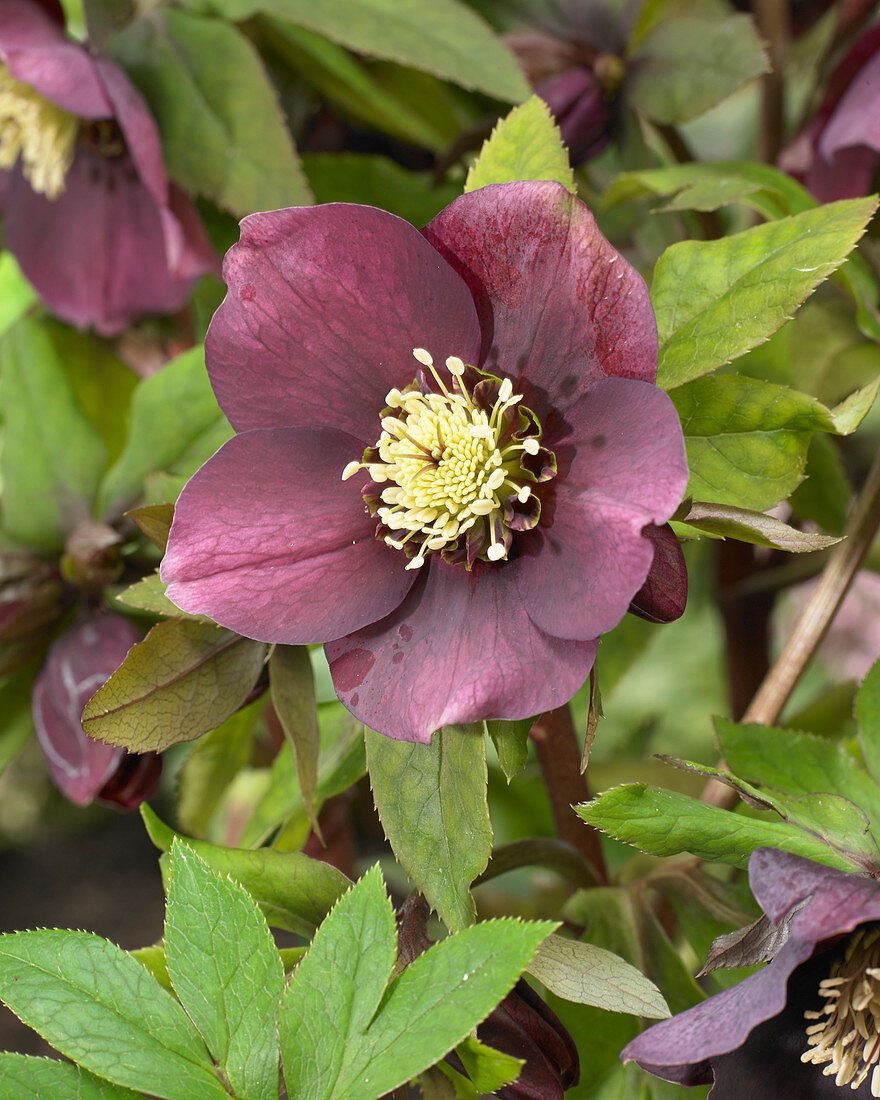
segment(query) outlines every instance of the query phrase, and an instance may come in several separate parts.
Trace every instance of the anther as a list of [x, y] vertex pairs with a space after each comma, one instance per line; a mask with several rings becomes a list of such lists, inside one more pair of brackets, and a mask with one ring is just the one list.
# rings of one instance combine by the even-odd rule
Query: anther
[[424, 365], [429, 367], [433, 366], [433, 359], [430, 353], [425, 348], [414, 348], [412, 352], [413, 355], [416, 360]]
[[354, 461], [352, 461], [346, 465], [342, 473], [342, 479], [343, 481], [347, 480], [355, 474], [358, 470], [362, 468], [362, 464]]
[[454, 376], [459, 377], [463, 376], [465, 369], [465, 365], [459, 357], [451, 356], [446, 359], [446, 367]]

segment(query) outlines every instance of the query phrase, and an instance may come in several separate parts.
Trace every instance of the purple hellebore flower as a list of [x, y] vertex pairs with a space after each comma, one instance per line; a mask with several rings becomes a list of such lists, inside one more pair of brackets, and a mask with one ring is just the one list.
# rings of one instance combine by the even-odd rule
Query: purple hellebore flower
[[653, 1025], [626, 1046], [621, 1055], [624, 1061], [634, 1060], [654, 1075], [685, 1085], [714, 1084], [710, 1100], [841, 1100], [845, 1097], [880, 1098], [880, 883], [868, 876], [840, 871], [771, 848], [760, 848], [749, 859], [751, 889], [768, 918], [783, 931], [783, 944], [768, 964], [730, 988], [673, 1017]]
[[810, 126], [787, 146], [780, 158], [780, 166], [800, 180], [820, 202], [867, 195], [872, 189], [875, 170], [880, 162], [880, 25], [874, 25], [859, 38], [832, 74], [824, 100]]
[[81, 714], [87, 702], [117, 668], [140, 635], [128, 620], [116, 615], [92, 611], [83, 615], [53, 643], [33, 687], [32, 710], [36, 735], [54, 782], [71, 802], [84, 807], [93, 800], [125, 810], [133, 809], [154, 791], [162, 769], [162, 760], [156, 753], [130, 754], [125, 750], [88, 737], [81, 724]]
[[177, 505], [162, 572], [171, 600], [252, 638], [289, 645], [324, 641], [338, 696], [368, 726], [397, 739], [427, 742], [443, 724], [528, 717], [563, 704], [582, 686], [595, 657], [598, 636], [616, 625], [645, 583], [655, 555], [651, 533], [673, 513], [687, 482], [683, 437], [671, 400], [655, 385], [657, 329], [644, 282], [602, 236], [589, 210], [557, 183], [527, 182], [490, 186], [458, 198], [422, 230], [375, 208], [341, 204], [255, 214], [242, 221], [242, 239], [225, 258], [228, 295], [212, 321], [205, 347], [210, 377], [221, 406], [238, 433], [187, 483]]
[[51, 310], [67, 321], [106, 334], [116, 333], [141, 314], [171, 312], [183, 305], [199, 276], [216, 267], [216, 259], [191, 201], [166, 178], [156, 124], [138, 91], [116, 64], [66, 37], [53, 5], [35, 0], [4, 0], [0, 6], [0, 169], [0, 202], [5, 220], [5, 243]]

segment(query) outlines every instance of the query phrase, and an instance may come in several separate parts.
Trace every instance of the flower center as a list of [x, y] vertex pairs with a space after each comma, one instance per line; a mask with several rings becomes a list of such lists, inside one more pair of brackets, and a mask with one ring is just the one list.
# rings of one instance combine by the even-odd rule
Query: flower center
[[412, 352], [422, 368], [409, 388], [389, 391], [381, 421], [382, 432], [375, 446], [366, 450], [362, 462], [350, 462], [342, 472], [343, 481], [365, 468], [372, 480], [364, 490], [363, 497], [379, 520], [377, 535], [393, 548], [403, 550], [410, 559], [406, 569], [420, 569], [429, 554], [439, 552], [449, 564], [464, 562], [469, 570], [477, 558], [494, 563], [508, 558], [514, 532], [532, 529], [540, 517], [540, 502], [532, 487], [553, 478], [556, 472], [555, 456], [540, 444], [541, 426], [532, 412], [520, 404], [523, 395], [514, 395], [511, 380], [488, 375], [452, 356], [445, 361], [452, 385], [446, 386], [426, 349], [417, 348]]
[[23, 174], [35, 191], [55, 200], [63, 190], [66, 174], [72, 162], [79, 125], [78, 119], [50, 102], [30, 87], [14, 79], [4, 64], [0, 63], [0, 168], [11, 169], [20, 155]]
[[855, 932], [849, 942], [845, 955], [833, 965], [830, 976], [820, 983], [819, 990], [825, 1001], [822, 1011], [805, 1011], [805, 1019], [814, 1022], [806, 1029], [808, 1049], [801, 1057], [802, 1062], [818, 1065], [826, 1063], [823, 1076], [835, 1075], [836, 1086], [850, 1085], [851, 1090], [858, 1089], [871, 1072], [871, 1096], [880, 1098], [880, 958], [880, 926]]

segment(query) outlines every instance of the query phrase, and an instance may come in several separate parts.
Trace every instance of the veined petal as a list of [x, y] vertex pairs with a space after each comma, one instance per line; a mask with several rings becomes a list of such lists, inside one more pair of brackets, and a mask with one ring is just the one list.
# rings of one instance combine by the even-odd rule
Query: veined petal
[[161, 574], [168, 585], [168, 595], [182, 610], [206, 615], [245, 636], [270, 643], [301, 644], [339, 637], [388, 615], [404, 597], [415, 579], [403, 555], [375, 539], [375, 521], [369, 517], [361, 496], [361, 479], [341, 480], [342, 469], [351, 459], [360, 457], [358, 440], [332, 429], [273, 429], [243, 433], [230, 440], [187, 483], [178, 501]]
[[427, 742], [440, 726], [495, 718], [515, 720], [552, 709], [568, 701], [581, 687], [595, 659], [597, 641], [565, 641], [539, 631], [525, 614], [510, 567], [476, 564], [471, 573], [434, 558], [424, 569], [418, 583], [397, 610], [379, 623], [325, 645], [337, 693], [344, 704], [368, 726], [398, 740]]
[[589, 209], [558, 183], [524, 182], [488, 186], [453, 201], [422, 232], [459, 273], [474, 295], [484, 335], [480, 367], [512, 377], [517, 390], [526, 390], [526, 403], [542, 416], [552, 407], [564, 412], [597, 380], [611, 376], [655, 381], [658, 351], [656, 325], [645, 282], [601, 234]]
[[223, 271], [230, 290], [210, 325], [206, 345], [208, 368], [218, 400], [236, 430], [292, 426], [336, 426], [370, 446], [378, 438], [380, 416], [388, 389], [410, 383], [417, 370], [412, 348], [426, 348], [440, 364], [453, 355], [472, 362], [480, 346], [479, 326], [469, 289], [414, 227], [395, 216], [367, 206], [332, 204], [311, 208], [295, 208], [251, 215], [243, 220], [241, 241], [228, 252]]

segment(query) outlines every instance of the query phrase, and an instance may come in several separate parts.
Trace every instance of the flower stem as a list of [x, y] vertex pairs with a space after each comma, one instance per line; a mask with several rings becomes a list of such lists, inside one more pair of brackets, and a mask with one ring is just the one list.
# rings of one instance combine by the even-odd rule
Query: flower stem
[[[860, 567], [880, 526], [880, 452], [878, 452], [854, 507], [847, 529], [845, 539], [834, 547], [816, 588], [798, 620], [790, 637], [743, 715], [742, 722], [772, 725], [778, 721], [785, 705], [832, 622], [856, 573]], [[736, 803], [737, 795], [730, 789], [712, 780], [702, 794], [703, 801], [730, 809]]]
[[585, 856], [592, 866], [599, 882], [606, 883], [608, 879], [601, 847], [599, 833], [591, 826], [586, 825], [572, 810], [573, 805], [588, 800], [590, 796], [585, 779], [580, 770], [581, 751], [568, 704], [543, 714], [531, 731], [550, 802], [558, 835]]
[[770, 164], [774, 164], [783, 145], [785, 121], [784, 73], [790, 35], [790, 13], [788, 0], [753, 0], [752, 6], [759, 32], [766, 43], [771, 69], [762, 77], [762, 124], [758, 159]]

